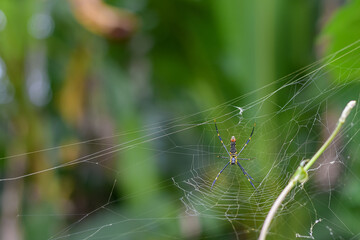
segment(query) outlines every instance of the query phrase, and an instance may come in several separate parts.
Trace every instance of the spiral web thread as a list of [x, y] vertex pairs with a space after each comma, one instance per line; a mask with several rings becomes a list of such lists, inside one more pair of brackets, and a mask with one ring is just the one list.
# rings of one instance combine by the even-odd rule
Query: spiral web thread
[[[81, 214], [51, 237], [51, 239], [109, 239], [134, 238], [145, 235], [163, 238], [178, 238], [165, 231], [160, 237], [156, 230], [169, 223], [184, 224], [188, 221], [195, 223], [203, 220], [216, 221], [231, 225], [233, 230], [228, 235], [217, 237], [233, 239], [234, 235], [238, 238], [256, 239], [269, 209], [278, 195], [288, 182], [300, 162], [311, 157], [334, 127], [333, 114], [337, 120], [343, 106], [350, 100], [360, 101], [360, 94], [353, 86], [358, 86], [360, 81], [352, 76], [359, 75], [360, 41], [357, 41], [338, 52], [309, 66], [282, 78], [264, 87], [212, 108], [193, 114], [155, 123], [138, 130], [125, 132], [108, 138], [115, 139], [126, 137], [131, 140], [109, 146], [100, 145], [104, 139], [96, 139], [78, 143], [80, 145], [103, 146], [101, 150], [67, 162], [24, 175], [1, 178], [1, 183], [21, 179], [77, 165], [112, 172], [113, 178], [111, 186], [105, 186], [109, 191], [108, 201], [101, 203], [93, 211]], [[332, 207], [333, 202], [341, 201], [334, 198], [348, 182], [346, 178], [350, 178], [359, 186], [360, 180], [351, 169], [358, 159], [360, 148], [353, 148], [359, 144], [360, 119], [358, 115], [358, 104], [339, 135], [316, 166], [310, 169], [310, 183], [306, 187], [296, 186], [283, 204], [274, 221], [285, 228], [289, 226], [290, 236], [277, 235], [276, 229], [271, 229], [270, 236], [274, 236], [278, 239], [314, 238], [314, 231], [320, 229], [327, 239], [335, 239], [342, 236], [348, 236], [353, 240], [360, 236], [349, 223], [344, 221], [340, 211]], [[134, 170], [110, 168], [107, 164], [114, 156], [136, 151], [146, 147], [150, 154], [137, 160], [136, 167], [141, 168], [145, 162], [159, 159], [168, 164], [178, 166], [170, 177], [154, 185], [149, 189], [116, 198], [113, 193], [124, 172]], [[229, 147], [230, 137], [234, 135], [237, 140], [237, 149], [241, 148], [248, 138], [255, 121], [256, 127], [251, 141], [239, 157], [251, 159], [238, 161], [255, 180], [256, 192], [251, 186], [239, 167], [235, 165], [228, 166], [220, 176], [212, 191], [211, 185], [215, 177], [229, 160], [216, 157], [226, 156], [226, 152], [218, 139], [214, 124], [216, 118], [220, 134], [226, 146]], [[176, 188], [180, 195], [169, 196], [165, 205], [148, 208], [136, 217], [127, 214], [128, 209], [117, 209], [118, 203], [124, 201], [168, 188]], [[305, 212], [309, 224], [300, 226], [295, 229], [286, 221], [286, 217], [300, 212]], [[47, 216], [35, 214], [26, 217], [20, 208], [18, 218], [33, 219]], [[200, 237], [201, 233], [196, 233], [200, 228], [191, 233], [184, 233], [180, 236]], [[54, 148], [41, 150], [38, 152], [49, 152], [70, 146], [61, 146]], [[330, 214], [325, 216], [323, 211], [318, 210], [319, 206], [324, 207]], [[321, 195], [325, 201], [319, 202], [316, 197]], [[277, 98], [288, 100], [278, 104]], [[14, 159], [30, 153], [9, 157]], [[101, 221], [95, 221], [97, 215], [101, 215]], [[262, 97], [258, 97], [260, 92], [266, 94]], [[334, 232], [342, 233], [335, 237]], [[337, 64], [341, 59], [343, 65]], [[225, 227], [218, 223], [219, 228]], [[329, 76], [336, 80], [329, 80]]]

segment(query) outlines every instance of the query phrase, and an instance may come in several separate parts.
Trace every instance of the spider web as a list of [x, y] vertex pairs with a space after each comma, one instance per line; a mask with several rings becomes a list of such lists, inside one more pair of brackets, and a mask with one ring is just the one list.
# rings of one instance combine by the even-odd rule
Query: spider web
[[[353, 78], [360, 71], [356, 67], [360, 54], [360, 42], [358, 41], [336, 53], [309, 66], [259, 89], [217, 106], [194, 114], [157, 122], [142, 129], [125, 132], [112, 136], [10, 157], [13, 162], [27, 155], [45, 152], [50, 156], [65, 149], [82, 146], [95, 146], [95, 150], [65, 163], [55, 162], [52, 166], [25, 174], [10, 176], [1, 179], [2, 184], [21, 180], [31, 185], [31, 177], [63, 171], [78, 165], [85, 172], [109, 172], [112, 177], [106, 186], [100, 186], [107, 192], [105, 201], [95, 203], [90, 212], [79, 213], [69, 210], [58, 213], [40, 214], [35, 210], [18, 209], [18, 217], [24, 221], [34, 221], [52, 216], [67, 220], [64, 224], [52, 231], [50, 239], [181, 239], [186, 238], [235, 239], [256, 239], [269, 209], [296, 169], [301, 161], [312, 157], [333, 129], [342, 109], [350, 99], [359, 101], [359, 79]], [[352, 197], [353, 191], [343, 192], [343, 187], [352, 184], [355, 190], [360, 184], [360, 180], [353, 169], [358, 166], [359, 126], [358, 106], [356, 106], [337, 138], [310, 172], [310, 181], [303, 186], [296, 186], [286, 199], [273, 222], [269, 238], [280, 239], [308, 238], [331, 239], [347, 238], [359, 239], [358, 224], [350, 222], [343, 214], [339, 202]], [[251, 159], [238, 161], [255, 180], [255, 191], [238, 166], [229, 165], [220, 176], [212, 191], [210, 186], [218, 173], [229, 160], [216, 157], [227, 155], [215, 132], [214, 119], [216, 119], [220, 134], [227, 148], [233, 135], [237, 138], [237, 149], [241, 148], [248, 138], [255, 122], [256, 127], [251, 141], [239, 157]], [[157, 166], [164, 171], [171, 169], [166, 178], [147, 182], [127, 182], [123, 173], [141, 168]], [[113, 167], [113, 158], [121, 164], [131, 160], [134, 155], [138, 157], [135, 164], [119, 168]], [[138, 186], [129, 194], [120, 194], [117, 189], [124, 189], [127, 185]], [[173, 189], [174, 195], [165, 194], [164, 190]], [[139, 150], [146, 150], [147, 154], [138, 156]], [[340, 66], [338, 60], [350, 59]], [[121, 142], [109, 145], [108, 140]], [[279, 103], [279, 98], [288, 100]], [[299, 223], [294, 224], [288, 218]], [[130, 202], [138, 202], [134, 206]]]
[[[183, 191], [182, 201], [188, 214], [198, 216], [221, 219], [230, 222], [238, 239], [257, 237], [268, 211], [279, 194], [289, 181], [301, 161], [312, 157], [334, 128], [341, 111], [338, 111], [338, 117], [331, 112], [342, 103], [343, 107], [352, 97], [358, 101], [359, 92], [350, 90], [351, 86], [346, 80], [360, 69], [342, 66], [337, 70], [338, 80], [348, 76], [345, 80], [334, 82], [325, 79], [335, 73], [331, 70], [334, 63], [350, 52], [343, 50], [294, 74], [281, 79], [276, 83], [281, 87], [248, 105], [239, 107], [242, 98], [235, 100], [229, 104], [238, 108], [239, 112], [234, 111], [229, 114], [225, 114], [215, 117], [222, 120], [223, 127], [220, 131], [223, 139], [229, 139], [232, 134], [240, 135], [244, 144], [251, 130], [252, 122], [257, 122], [257, 127], [250, 143], [244, 151], [245, 156], [254, 160], [241, 163], [249, 174], [258, 180], [256, 192], [254, 191], [237, 166], [228, 168], [221, 174], [214, 190], [210, 191], [211, 181], [226, 162], [215, 158], [205, 158], [202, 153], [194, 161], [194, 165], [188, 175], [173, 178], [174, 184]], [[355, 177], [358, 185], [358, 179], [351, 170], [352, 160], [356, 158], [356, 154], [348, 152], [347, 148], [349, 144], [359, 145], [355, 142], [359, 131], [359, 122], [355, 113], [341, 134], [324, 154], [315, 168], [310, 170], [310, 178], [314, 180], [305, 188], [299, 185], [294, 189], [276, 216], [282, 218], [283, 229], [292, 226], [286, 222], [286, 216], [293, 215], [298, 211], [305, 211], [308, 218], [309, 226], [299, 226], [298, 230], [290, 229], [294, 233], [284, 236], [269, 232], [276, 239], [310, 238], [314, 240], [314, 228], [321, 239], [337, 239], [342, 236], [350, 236], [354, 239], [359, 239], [360, 233], [352, 230], [331, 207], [332, 203], [338, 201], [333, 199], [333, 195], [338, 195], [337, 190], [348, 183], [339, 176], [345, 172]], [[213, 137], [215, 153], [227, 154], [215, 137]], [[321, 217], [316, 209], [318, 205], [325, 205], [331, 213]], [[289, 99], [280, 106], [276, 100], [279, 95], [287, 95]], [[327, 205], [320, 201], [324, 194], [328, 200]], [[282, 119], [283, 125], [274, 125], [277, 119]], [[352, 63], [343, 64], [350, 66], [359, 62], [356, 58]], [[340, 236], [334, 236], [334, 228], [337, 232], [341, 232]], [[351, 52], [358, 51], [358, 42]], [[272, 109], [270, 113], [263, 108]], [[323, 195], [318, 198], [312, 199], [317, 195]], [[267, 85], [264, 91], [272, 87]]]

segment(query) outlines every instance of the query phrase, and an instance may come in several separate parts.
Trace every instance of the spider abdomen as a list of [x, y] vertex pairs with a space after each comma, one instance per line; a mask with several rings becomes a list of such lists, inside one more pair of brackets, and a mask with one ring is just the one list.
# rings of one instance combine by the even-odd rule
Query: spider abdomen
[[230, 153], [232, 154], [236, 154], [237, 150], [236, 149], [236, 142], [231, 142], [230, 145]]

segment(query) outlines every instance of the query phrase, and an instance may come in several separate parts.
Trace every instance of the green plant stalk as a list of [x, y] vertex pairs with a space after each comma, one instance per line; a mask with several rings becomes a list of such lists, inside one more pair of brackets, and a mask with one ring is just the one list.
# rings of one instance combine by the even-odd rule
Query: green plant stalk
[[342, 113], [340, 117], [336, 127], [330, 136], [326, 141], [321, 147], [309, 161], [306, 160], [301, 162], [299, 166], [287, 185], [283, 190], [274, 203], [269, 212], [264, 222], [260, 235], [259, 240], [265, 240], [269, 228], [272, 220], [276, 214], [277, 210], [282, 203], [285, 198], [295, 185], [299, 182], [303, 185], [308, 179], [308, 171], [309, 169], [321, 155], [326, 149], [334, 139], [340, 130], [351, 110], [356, 104], [356, 101], [350, 101], [345, 108]]

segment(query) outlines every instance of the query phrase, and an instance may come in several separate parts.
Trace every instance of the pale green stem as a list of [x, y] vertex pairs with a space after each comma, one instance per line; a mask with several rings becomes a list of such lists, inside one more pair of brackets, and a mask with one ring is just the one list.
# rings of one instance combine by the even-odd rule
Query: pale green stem
[[309, 169], [326, 149], [334, 139], [340, 130], [351, 110], [356, 104], [356, 101], [350, 101], [345, 108], [342, 113], [335, 129], [330, 136], [326, 141], [316, 153], [309, 161], [302, 161], [299, 166], [295, 173], [290, 180], [288, 184], [283, 190], [274, 203], [269, 212], [264, 222], [260, 235], [259, 240], [265, 240], [269, 228], [272, 220], [274, 217], [279, 207], [282, 203], [285, 198], [295, 185], [299, 182], [303, 184], [308, 180], [308, 174], [307, 172]]

